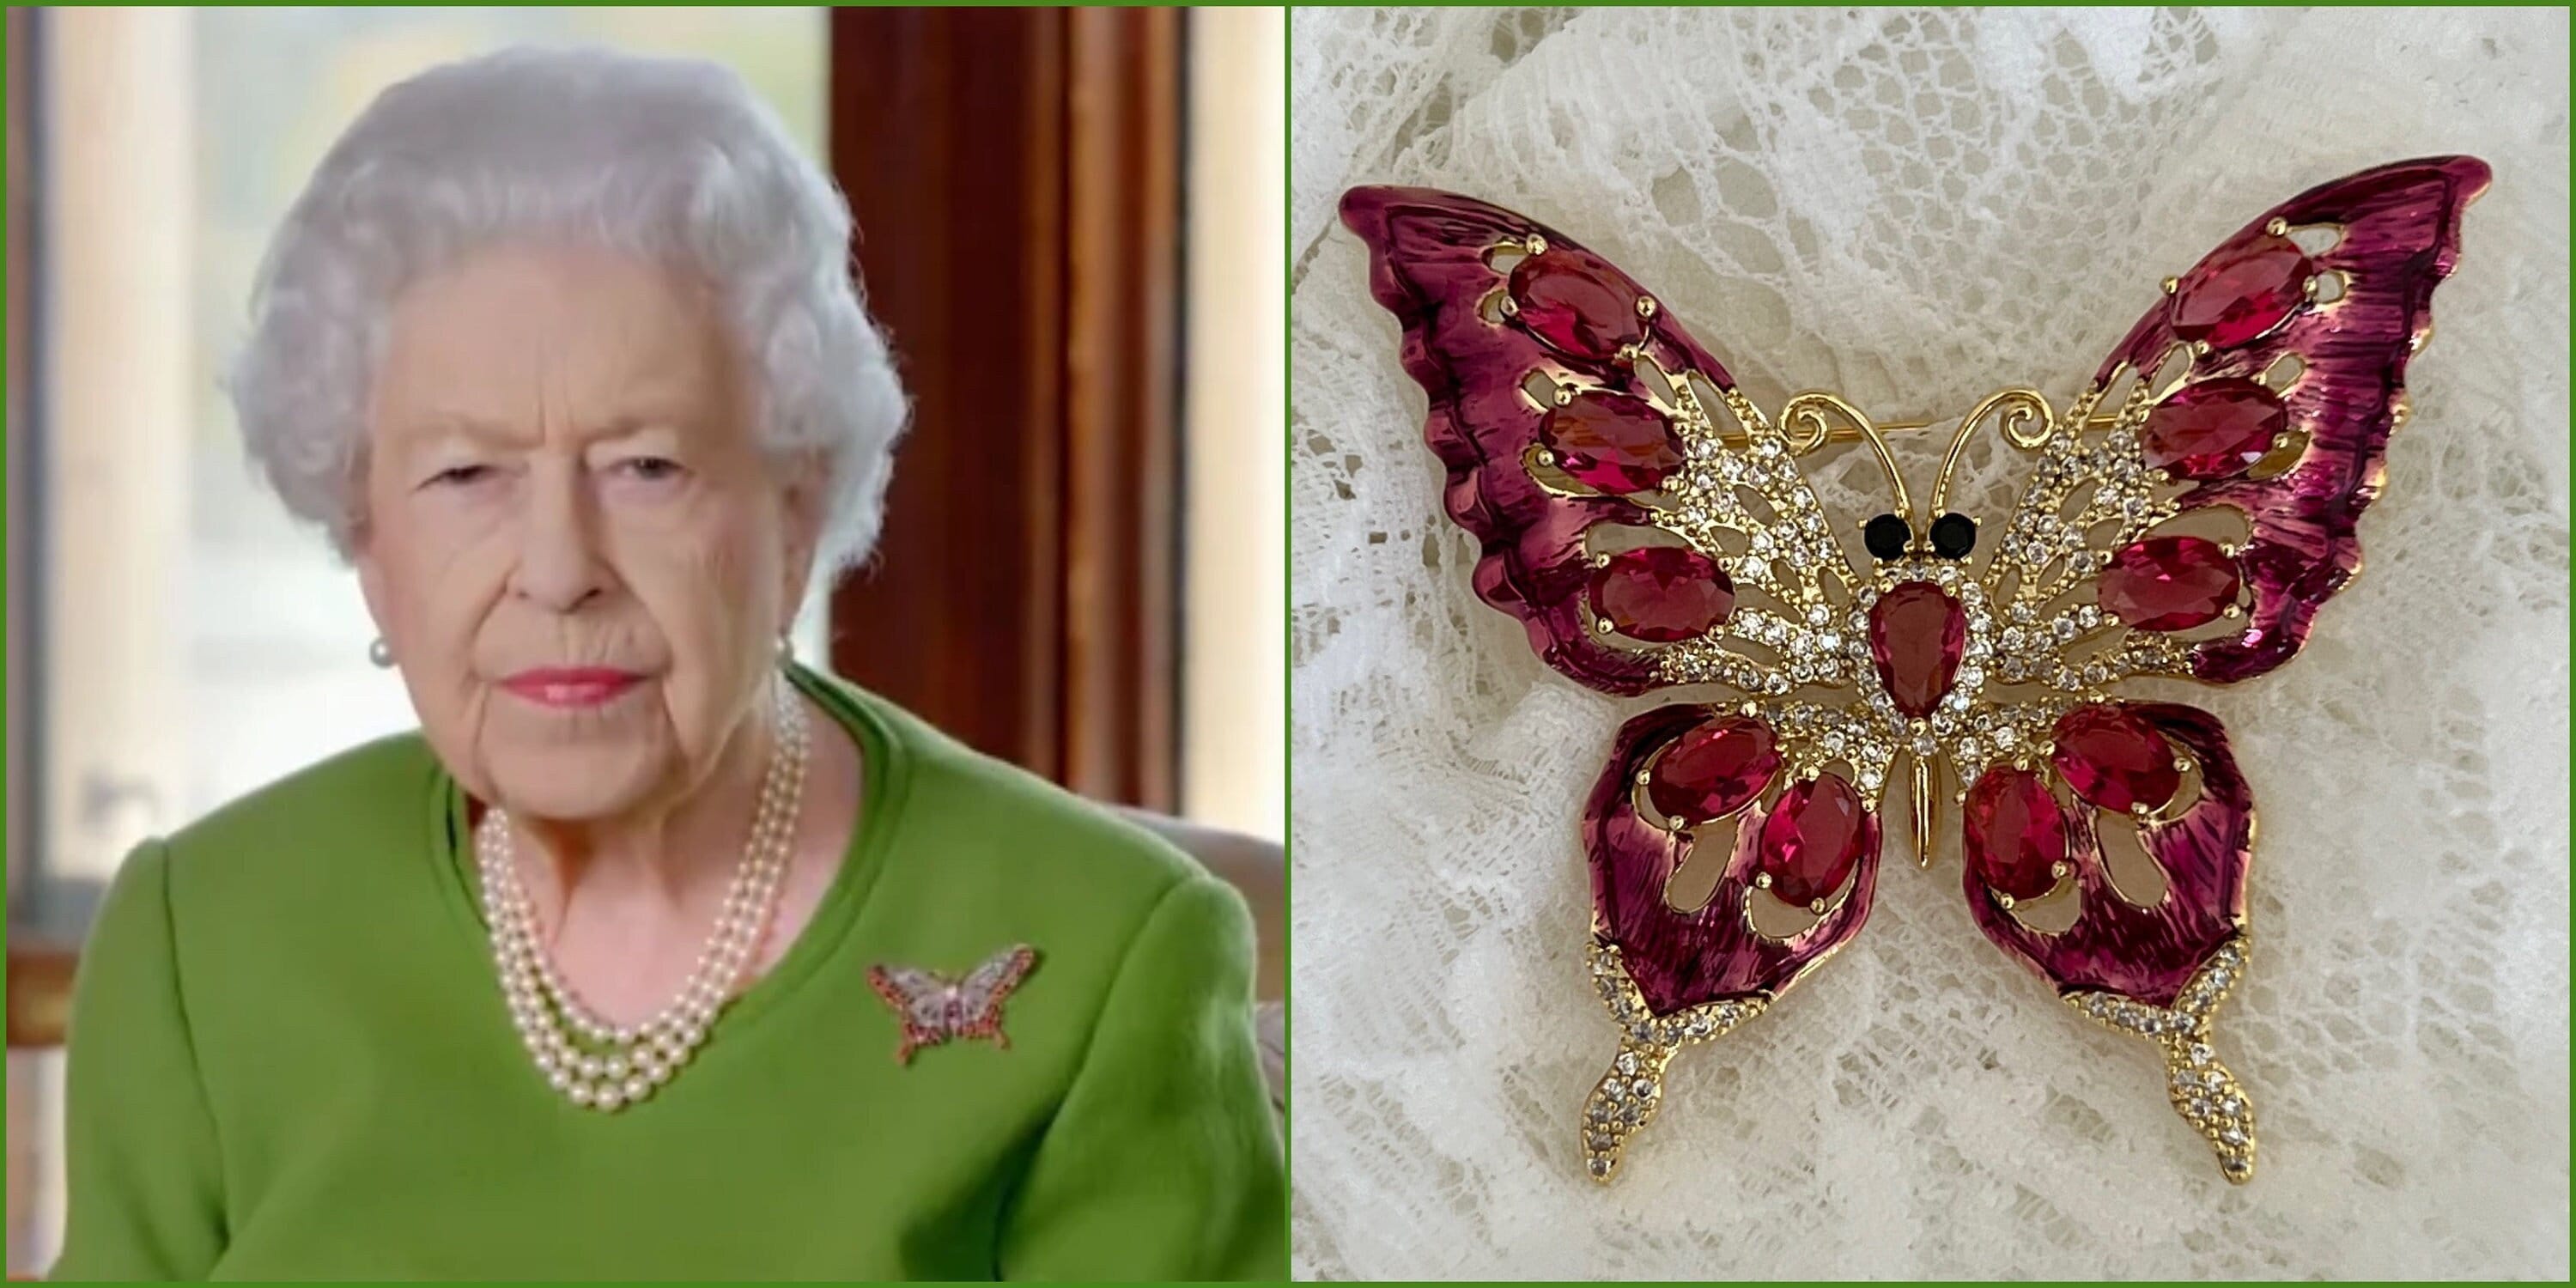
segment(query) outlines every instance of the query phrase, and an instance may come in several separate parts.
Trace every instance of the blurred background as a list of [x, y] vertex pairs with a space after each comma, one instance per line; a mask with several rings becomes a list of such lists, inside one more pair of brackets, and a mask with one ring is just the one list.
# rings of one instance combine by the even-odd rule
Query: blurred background
[[736, 68], [849, 194], [870, 308], [891, 331], [917, 417], [898, 462], [879, 559], [808, 610], [799, 649], [985, 749], [1092, 796], [1275, 841], [1284, 839], [1284, 18], [1281, 10], [626, 8], [15, 9], [7, 11], [8, 1259], [12, 1272], [46, 1264], [59, 1231], [61, 997], [89, 917], [117, 862], [136, 843], [322, 756], [414, 723], [397, 677], [366, 662], [372, 631], [353, 579], [316, 532], [295, 526], [247, 467], [218, 375], [245, 333], [248, 289], [266, 238], [324, 149], [380, 89], [428, 66], [516, 42], [589, 43], [710, 58]]

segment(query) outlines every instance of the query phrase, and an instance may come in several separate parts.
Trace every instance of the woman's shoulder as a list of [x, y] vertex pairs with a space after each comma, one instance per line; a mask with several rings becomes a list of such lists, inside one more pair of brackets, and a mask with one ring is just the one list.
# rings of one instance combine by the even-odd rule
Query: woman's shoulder
[[339, 752], [244, 794], [170, 834], [160, 844], [169, 856], [174, 895], [186, 888], [264, 889], [279, 883], [302, 883], [326, 871], [347, 874], [351, 853], [411, 850], [428, 841], [441, 816], [440, 772], [436, 760], [418, 731], [391, 735]]
[[1155, 906], [1178, 894], [1188, 903], [1215, 894], [1221, 903], [1233, 891], [1174, 844], [1114, 811], [992, 756], [976, 751], [882, 697], [834, 680], [838, 692], [882, 731], [900, 765], [900, 781], [889, 785], [896, 798], [861, 805], [892, 810], [883, 877], [887, 893], [913, 889], [942, 901], [980, 897], [1049, 911], [1048, 920], [1135, 929]]

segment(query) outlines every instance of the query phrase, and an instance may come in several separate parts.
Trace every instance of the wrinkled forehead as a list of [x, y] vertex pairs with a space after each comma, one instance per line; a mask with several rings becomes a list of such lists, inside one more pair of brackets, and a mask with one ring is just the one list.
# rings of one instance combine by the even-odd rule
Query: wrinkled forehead
[[745, 434], [747, 404], [741, 362], [712, 290], [685, 272], [622, 251], [573, 245], [508, 244], [475, 251], [410, 283], [396, 298], [388, 319], [369, 403], [371, 436], [383, 443], [460, 425], [531, 438], [625, 433], [647, 424], [690, 436]]

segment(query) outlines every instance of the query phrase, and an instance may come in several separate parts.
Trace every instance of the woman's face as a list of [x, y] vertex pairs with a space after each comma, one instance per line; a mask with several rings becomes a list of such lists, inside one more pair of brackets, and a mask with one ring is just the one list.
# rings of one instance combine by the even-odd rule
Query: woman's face
[[754, 443], [739, 363], [718, 318], [695, 284], [650, 262], [602, 250], [514, 246], [481, 252], [410, 287], [397, 302], [372, 398], [366, 517], [358, 542], [361, 583], [434, 750], [468, 792], [550, 821], [608, 820], [667, 804], [705, 781], [769, 671], [811, 559], [810, 490], [788, 488]]

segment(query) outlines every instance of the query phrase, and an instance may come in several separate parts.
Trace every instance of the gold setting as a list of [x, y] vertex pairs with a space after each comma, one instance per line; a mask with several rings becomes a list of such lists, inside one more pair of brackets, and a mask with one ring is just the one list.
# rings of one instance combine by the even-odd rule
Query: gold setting
[[2242, 1185], [2253, 1177], [2257, 1150], [2253, 1107], [2241, 1083], [2216, 1054], [2210, 1035], [2211, 1018], [2244, 972], [2250, 948], [2242, 931], [2222, 944], [2201, 966], [2170, 1008], [2157, 1007], [2109, 992], [2077, 991], [2063, 995], [2069, 1005], [2107, 1027], [2157, 1042], [2165, 1055], [2167, 1092], [2174, 1111], [2205, 1138], [2228, 1182]]
[[1758, 993], [1704, 1003], [1662, 1016], [1653, 1016], [1626, 970], [1618, 946], [1594, 943], [1587, 954], [1598, 995], [1620, 1028], [1619, 1046], [1608, 1071], [1597, 1081], [1586, 1102], [1581, 1131], [1587, 1173], [1596, 1181], [1608, 1182], [1616, 1172], [1625, 1144], [1652, 1119], [1662, 1100], [1662, 1076], [1672, 1057], [1685, 1046], [1715, 1040], [1767, 1009], [1770, 999]]

